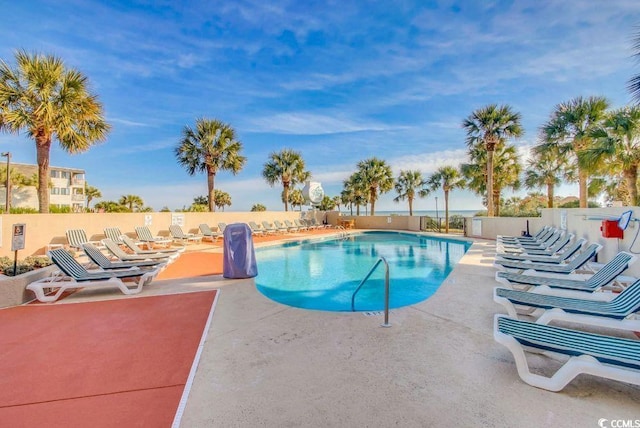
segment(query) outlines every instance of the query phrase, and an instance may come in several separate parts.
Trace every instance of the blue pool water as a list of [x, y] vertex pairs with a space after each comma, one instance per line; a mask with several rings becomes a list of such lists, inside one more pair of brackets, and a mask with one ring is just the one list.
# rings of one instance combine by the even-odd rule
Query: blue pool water
[[[345, 239], [306, 241], [284, 244], [279, 246], [257, 249], [258, 274], [256, 284], [259, 291], [272, 300], [294, 307], [332, 311], [350, 311], [353, 292], [380, 256], [385, 257], [389, 264], [390, 274], [390, 307], [395, 308], [414, 304], [426, 299], [432, 295], [471, 245], [467, 242], [457, 240], [428, 237], [416, 234], [393, 232], [364, 232]], [[371, 311], [384, 309], [384, 266], [382, 263], [356, 296], [355, 307], [356, 311]]]

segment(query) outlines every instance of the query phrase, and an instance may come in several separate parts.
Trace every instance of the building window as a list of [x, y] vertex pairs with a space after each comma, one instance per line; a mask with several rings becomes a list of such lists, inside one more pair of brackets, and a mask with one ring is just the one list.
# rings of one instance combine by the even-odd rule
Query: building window
[[54, 178], [59, 178], [60, 176], [60, 171], [58, 170], [51, 170], [50, 173], [51, 177]]
[[60, 188], [56, 187], [52, 187], [51, 190], [51, 194], [54, 195], [59, 195], [60, 193]]
[[61, 171], [61, 173], [60, 177], [64, 179], [70, 179], [71, 175], [69, 171]]
[[60, 194], [63, 195], [70, 195], [70, 189], [68, 188], [60, 188]]

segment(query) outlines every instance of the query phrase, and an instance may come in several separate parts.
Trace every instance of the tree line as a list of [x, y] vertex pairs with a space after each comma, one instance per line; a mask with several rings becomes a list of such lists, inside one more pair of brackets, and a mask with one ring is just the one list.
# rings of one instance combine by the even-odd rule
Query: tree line
[[[354, 173], [345, 180], [340, 196], [324, 198], [323, 205], [347, 205], [351, 208], [369, 204], [371, 215], [375, 215], [375, 205], [380, 195], [396, 189], [396, 202], [407, 200], [412, 215], [414, 199], [442, 189], [448, 218], [448, 193], [457, 188], [468, 188], [483, 198], [489, 216], [499, 215], [504, 189], [518, 190], [523, 185], [530, 189], [546, 188], [548, 205], [553, 207], [555, 187], [564, 181], [579, 183], [579, 207], [587, 207], [589, 197], [604, 194], [608, 200], [621, 200], [627, 205], [638, 205], [638, 167], [640, 163], [640, 109], [636, 104], [612, 110], [608, 100], [602, 96], [580, 97], [556, 105], [539, 131], [538, 141], [527, 164], [522, 166], [513, 141], [523, 135], [520, 113], [513, 111], [512, 106], [491, 104], [473, 111], [462, 123], [466, 136], [468, 161], [457, 168], [452, 165], [442, 167], [424, 179], [419, 171], [402, 171], [394, 178], [390, 167], [384, 160], [373, 157], [358, 162]], [[103, 107], [97, 96], [89, 91], [87, 77], [77, 70], [66, 67], [59, 57], [20, 50], [15, 53], [15, 67], [0, 59], [0, 131], [12, 133], [26, 132], [35, 142], [38, 171], [36, 183], [40, 213], [49, 213], [49, 161], [51, 145], [55, 139], [68, 153], [79, 153], [106, 139], [111, 127], [104, 118]], [[216, 193], [215, 178], [219, 171], [228, 171], [235, 175], [245, 166], [246, 158], [232, 126], [219, 120], [202, 117], [196, 120], [194, 127], [185, 126], [174, 152], [177, 161], [191, 175], [206, 173], [208, 194], [200, 202], [212, 211], [232, 204], [230, 194]], [[287, 148], [271, 153], [261, 174], [269, 186], [282, 185], [282, 200], [286, 211], [292, 206], [302, 206], [304, 198], [295, 186], [311, 178], [300, 152]], [[114, 204], [132, 209], [145, 210], [138, 195], [124, 195], [118, 203], [104, 202], [105, 208]], [[640, 74], [629, 79], [628, 88], [636, 101], [640, 101]], [[640, 57], [640, 31], [634, 35], [633, 49]], [[100, 193], [94, 188], [86, 188], [88, 203]], [[255, 204], [251, 210], [267, 209], [261, 204]], [[16, 177], [17, 183], [28, 183], [24, 177]]]

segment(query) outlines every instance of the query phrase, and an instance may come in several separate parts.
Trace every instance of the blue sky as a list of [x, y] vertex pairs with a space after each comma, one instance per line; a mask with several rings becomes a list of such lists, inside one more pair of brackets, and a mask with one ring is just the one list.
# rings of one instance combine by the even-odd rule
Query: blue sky
[[[216, 187], [231, 194], [234, 205], [226, 211], [243, 211], [260, 202], [272, 210], [282, 210], [281, 187], [270, 188], [260, 176], [269, 153], [289, 147], [301, 152], [315, 181], [321, 181], [327, 195], [337, 195], [359, 161], [375, 155], [388, 161], [397, 176], [401, 169], [419, 169], [426, 176], [438, 167], [466, 161], [465, 135], [460, 122], [474, 110], [490, 103], [507, 103], [522, 114], [525, 136], [515, 142], [525, 156], [555, 105], [578, 96], [605, 95], [616, 108], [631, 102], [625, 87], [628, 79], [640, 71], [640, 65], [632, 57], [632, 37], [640, 24], [640, 4], [637, 0], [507, 1], [284, 1], [280, 0], [188, 1], [23, 1], [4, 2], [0, 19], [0, 57], [12, 65], [15, 49], [58, 55], [69, 66], [83, 71], [103, 105], [107, 121], [113, 126], [107, 141], [82, 154], [69, 155], [56, 146], [51, 153], [51, 165], [86, 169], [88, 183], [100, 189], [104, 200], [115, 200], [126, 193], [140, 195], [149, 207], [177, 209], [191, 204], [194, 197], [206, 194], [206, 176], [190, 176], [177, 164], [173, 152], [185, 125], [193, 126], [197, 117], [217, 118], [234, 126], [248, 162], [237, 176], [221, 171], [216, 178]], [[28, 138], [4, 133], [0, 135], [0, 151], [10, 151], [15, 162], [35, 163], [35, 145]], [[481, 198], [464, 190], [451, 193], [451, 209], [482, 209]], [[378, 201], [376, 210], [405, 210], [406, 203], [394, 203], [392, 191]], [[416, 202], [414, 209], [435, 209], [436, 194]], [[559, 195], [577, 194], [575, 186], [562, 186]]]

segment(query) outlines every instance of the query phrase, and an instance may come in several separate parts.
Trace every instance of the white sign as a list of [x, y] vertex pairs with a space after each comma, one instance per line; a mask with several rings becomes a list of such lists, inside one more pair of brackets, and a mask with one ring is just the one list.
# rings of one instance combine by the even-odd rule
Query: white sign
[[152, 215], [148, 214], [145, 214], [144, 219], [144, 225], [147, 226], [147, 227], [152, 225]]
[[11, 250], [16, 251], [24, 249], [25, 245], [25, 238], [26, 226], [23, 222], [22, 224], [14, 224], [12, 227], [12, 246]]
[[560, 213], [560, 229], [563, 230], [567, 230], [567, 210], [561, 210]]
[[172, 213], [171, 218], [171, 224], [174, 225], [184, 226], [184, 222], [185, 216], [184, 214], [176, 213]]

